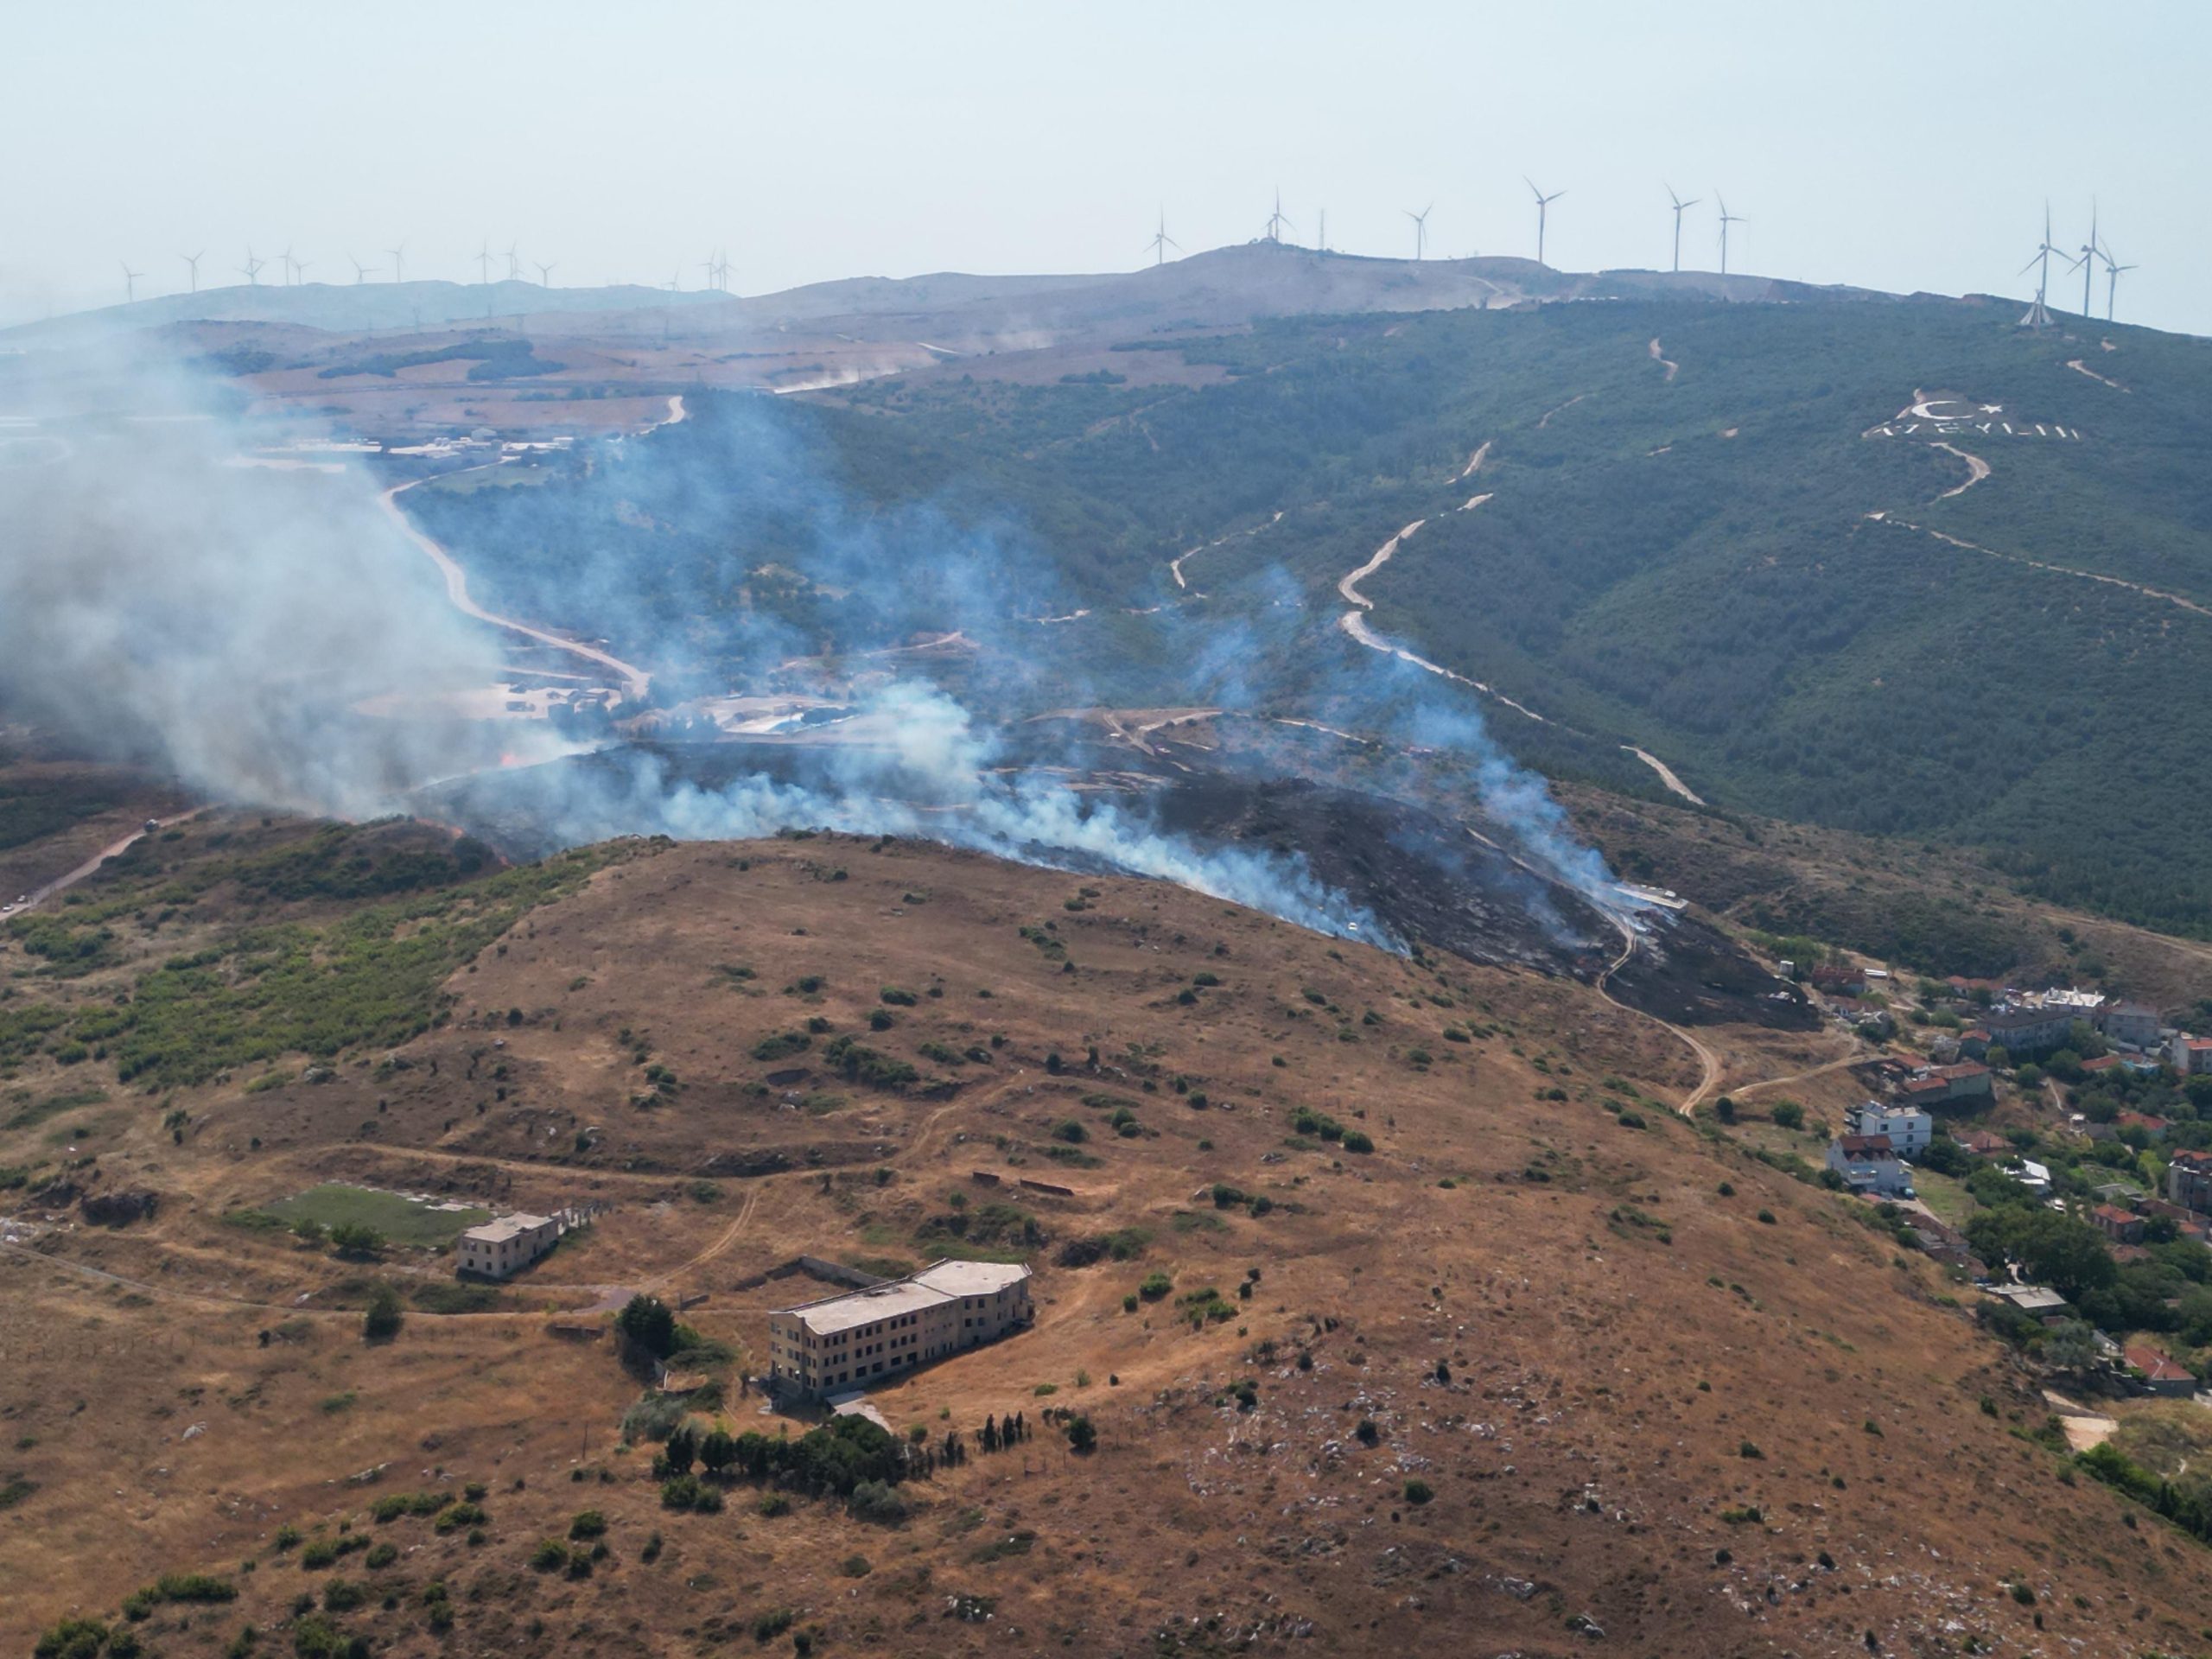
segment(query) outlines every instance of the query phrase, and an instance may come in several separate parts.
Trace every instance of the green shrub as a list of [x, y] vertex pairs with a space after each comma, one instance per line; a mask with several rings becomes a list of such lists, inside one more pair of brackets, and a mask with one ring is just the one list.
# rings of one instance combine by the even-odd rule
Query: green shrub
[[1417, 1478], [1409, 1478], [1404, 1483], [1403, 1492], [1405, 1502], [1415, 1505], [1425, 1505], [1433, 1500], [1433, 1491], [1428, 1483]]

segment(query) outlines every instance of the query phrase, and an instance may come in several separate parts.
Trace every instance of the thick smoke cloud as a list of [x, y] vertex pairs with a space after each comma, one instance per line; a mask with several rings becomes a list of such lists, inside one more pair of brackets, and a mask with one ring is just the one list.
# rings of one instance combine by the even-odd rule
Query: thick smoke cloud
[[[791, 751], [783, 770], [708, 785], [654, 750], [612, 745], [587, 764], [537, 766], [509, 798], [528, 802], [534, 842], [550, 846], [635, 833], [736, 839], [802, 826], [925, 837], [1047, 866], [1154, 875], [1334, 934], [1394, 945], [1374, 916], [1318, 880], [1300, 858], [1194, 842], [1159, 830], [1139, 804], [1071, 788], [1059, 772], [1022, 769], [974, 707], [1033, 711], [1052, 702], [1114, 703], [1118, 685], [1090, 680], [1051, 617], [1082, 608], [1021, 526], [975, 498], [869, 499], [785, 405], [716, 398], [709, 429], [590, 444], [569, 458], [566, 488], [489, 491], [460, 505], [418, 490], [404, 499], [415, 518], [451, 537], [478, 596], [532, 620], [598, 634], [655, 674], [657, 698], [756, 688], [782, 664], [830, 649], [852, 682], [850, 728]], [[431, 563], [402, 535], [365, 474], [245, 466], [251, 442], [232, 423], [207, 412], [194, 420], [120, 421], [0, 469], [0, 702], [89, 744], [155, 760], [210, 798], [358, 818], [422, 809], [424, 786], [575, 751], [545, 723], [464, 717], [507, 677], [497, 633], [454, 613]], [[1257, 560], [1241, 582], [1241, 609], [1133, 607], [1118, 638], [1142, 640], [1153, 688], [1196, 705], [1323, 709], [1433, 759], [1455, 788], [1479, 799], [1532, 873], [1600, 896], [1611, 880], [1536, 779], [1498, 750], [1471, 707], [1387, 658], [1335, 650], [1336, 630], [1306, 610], [1309, 584]], [[957, 630], [974, 648], [957, 696], [883, 650], [912, 635]], [[772, 613], [740, 602], [767, 561], [841, 599], [817, 614]], [[1318, 630], [1332, 650], [1298, 644]]]
[[[367, 478], [241, 464], [242, 446], [222, 418], [207, 412], [76, 424], [56, 439], [0, 453], [0, 704], [101, 753], [129, 755], [167, 767], [187, 786], [219, 799], [357, 817], [391, 810], [407, 787], [474, 763], [489, 734], [474, 723], [433, 713], [409, 721], [365, 719], [355, 711], [373, 698], [486, 689], [500, 677], [495, 641], [447, 607], [432, 570], [385, 521]], [[146, 406], [174, 410], [175, 400], [149, 388]]]

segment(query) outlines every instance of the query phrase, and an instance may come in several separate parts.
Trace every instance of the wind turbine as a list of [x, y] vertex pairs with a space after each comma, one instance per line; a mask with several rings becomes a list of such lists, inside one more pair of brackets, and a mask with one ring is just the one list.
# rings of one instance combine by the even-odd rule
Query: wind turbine
[[1281, 241], [1280, 232], [1282, 228], [1296, 229], [1294, 226], [1281, 213], [1280, 204], [1280, 192], [1278, 188], [1275, 194], [1274, 210], [1267, 221], [1266, 240], [1278, 244]]
[[2049, 325], [2050, 319], [2046, 302], [2049, 260], [2053, 253], [2063, 253], [2051, 244], [2050, 206], [2046, 200], [2044, 232], [2037, 251], [2018, 274], [2024, 274], [2031, 270], [2038, 270], [2038, 281], [2034, 300], [2028, 313], [2022, 320], [2024, 326], [2040, 327]]
[[188, 256], [180, 255], [180, 258], [188, 264], [190, 275], [190, 292], [196, 294], [197, 287], [197, 266], [200, 260], [204, 256], [205, 249], [199, 253]]
[[283, 285], [292, 285], [294, 272], [294, 262], [291, 245], [288, 244], [286, 248], [279, 254], [279, 260], [283, 273]]
[[1179, 244], [1170, 238], [1165, 230], [1163, 206], [1160, 211], [1155, 236], [1146, 245], [1151, 251], [1155, 252], [1155, 265], [1164, 265], [1166, 250], [1172, 247], [1179, 253], [1183, 251]]
[[556, 266], [554, 263], [533, 262], [540, 271], [541, 280], [541, 287], [550, 288], [550, 273]]
[[508, 264], [508, 276], [510, 280], [520, 280], [522, 264], [518, 257], [518, 245], [511, 243], [509, 249], [505, 251]]
[[1423, 257], [1425, 247], [1425, 229], [1426, 220], [1433, 210], [1433, 202], [1417, 214], [1408, 210], [1402, 210], [1405, 216], [1414, 222], [1416, 231], [1416, 262]]
[[386, 251], [395, 260], [395, 283], [404, 282], [404, 242], [399, 246]]
[[1317, 233], [1317, 251], [1326, 253], [1328, 250], [1325, 231], [1325, 207], [1319, 209], [1319, 219]]
[[1745, 217], [1732, 214], [1728, 210], [1724, 198], [1716, 192], [1716, 200], [1719, 207], [1719, 221], [1720, 273], [1724, 277], [1727, 273], [1727, 252], [1728, 226], [1732, 223], [1749, 222]]
[[347, 258], [356, 270], [356, 285], [361, 285], [366, 275], [372, 274], [376, 268], [365, 266], [355, 257], [349, 254]]
[[1687, 209], [1698, 204], [1701, 199], [1682, 200], [1673, 191], [1670, 184], [1667, 188], [1672, 205], [1675, 216], [1673, 270], [1677, 274], [1680, 270], [1680, 247], [1682, 217]]
[[126, 304], [135, 301], [135, 281], [144, 274], [131, 270], [126, 262], [122, 264], [122, 270], [126, 280]]
[[491, 256], [487, 235], [477, 257], [480, 265], [480, 281], [484, 285], [489, 285], [488, 267]]
[[248, 276], [250, 285], [257, 286], [258, 271], [266, 266], [266, 261], [257, 258], [250, 244], [245, 264], [238, 269], [238, 272]]
[[1539, 232], [1537, 261], [1540, 266], [1545, 264], [1544, 251], [1548, 204], [1564, 194], [1564, 190], [1546, 195], [1524, 175], [1524, 182], [1528, 183], [1537, 205], [1539, 214]]
[[2134, 264], [2121, 264], [2115, 263], [2108, 247], [2101, 247], [2099, 256], [2106, 263], [2108, 277], [2107, 304], [2107, 321], [2113, 321], [2118, 276], [2122, 272], [2140, 268]]
[[305, 270], [310, 267], [314, 262], [303, 260], [294, 260], [294, 270], [296, 281], [303, 284]]
[[2088, 241], [2077, 251], [2078, 257], [2070, 263], [2069, 269], [2081, 269], [2084, 278], [2084, 296], [2082, 315], [2086, 321], [2092, 316], [2091, 285], [2094, 275], [2094, 264], [2100, 253], [2095, 200], [2093, 197], [2092, 226]]

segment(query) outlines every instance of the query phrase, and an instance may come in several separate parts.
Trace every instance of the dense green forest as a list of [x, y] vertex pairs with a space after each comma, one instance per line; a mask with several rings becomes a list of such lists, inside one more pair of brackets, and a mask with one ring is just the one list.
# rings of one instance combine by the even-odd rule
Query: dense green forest
[[[886, 379], [816, 401], [702, 397], [691, 422], [547, 464], [532, 488], [413, 494], [410, 504], [503, 601], [555, 620], [595, 619], [679, 684], [725, 685], [792, 655], [855, 649], [958, 626], [981, 643], [992, 687], [1018, 702], [1212, 701], [1357, 718], [1382, 706], [1382, 661], [1338, 632], [1336, 582], [1406, 523], [1427, 522], [1364, 587], [1375, 629], [1546, 715], [1542, 725], [1465, 692], [1502, 744], [1538, 767], [1649, 791], [1654, 781], [1618, 745], [1651, 748], [1715, 804], [1989, 849], [2029, 891], [2179, 932], [2212, 933], [2212, 838], [2191, 776], [2212, 730], [2212, 616], [2123, 582], [2212, 607], [2212, 343], [2119, 327], [2027, 334], [2001, 302], [1734, 306], [1672, 301], [1287, 321], [1219, 337], [1137, 342], [1218, 372], [1206, 385], [1020, 385], [982, 376]], [[1962, 397], [1990, 429], [1866, 435], [1924, 394]], [[1939, 437], [1992, 469], [1967, 490], [1967, 462], [1931, 447]], [[1185, 590], [1167, 567], [1193, 548]]]

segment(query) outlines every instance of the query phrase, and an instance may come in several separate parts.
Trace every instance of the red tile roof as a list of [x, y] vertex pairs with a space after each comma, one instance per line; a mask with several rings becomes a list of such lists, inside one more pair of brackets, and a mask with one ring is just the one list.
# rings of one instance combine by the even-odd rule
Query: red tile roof
[[2145, 1344], [2128, 1345], [2124, 1351], [2126, 1362], [2145, 1374], [2151, 1382], [2196, 1382], [2195, 1375], [2179, 1365], [2162, 1351]]
[[2115, 1225], [2124, 1225], [2136, 1222], [2140, 1219], [2131, 1211], [2109, 1205], [2098, 1205], [2092, 1212], [2098, 1220], [2107, 1222]]

